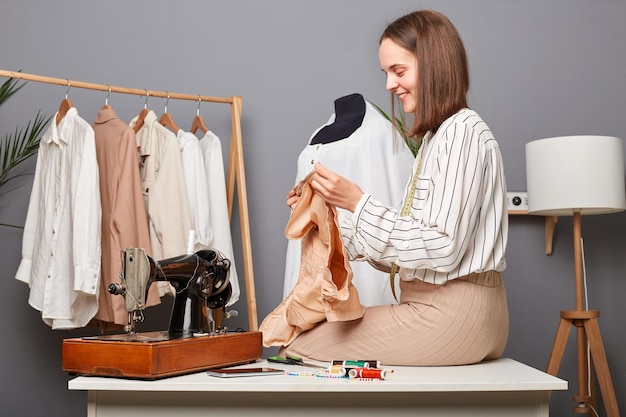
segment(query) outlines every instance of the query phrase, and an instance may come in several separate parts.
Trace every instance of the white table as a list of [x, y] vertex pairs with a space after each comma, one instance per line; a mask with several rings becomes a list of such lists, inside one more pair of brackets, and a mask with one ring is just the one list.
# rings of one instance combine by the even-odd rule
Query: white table
[[[548, 390], [567, 390], [567, 382], [511, 359], [501, 359], [474, 365], [450, 367], [389, 367], [395, 371], [388, 380], [367, 381], [284, 375], [222, 379], [209, 376], [204, 372], [152, 381], [80, 376], [68, 381], [69, 390], [88, 390], [88, 417], [113, 417], [217, 416], [222, 417], [265, 416], [272, 417], [353, 415], [358, 416], [459, 416], [494, 417], [549, 416]], [[255, 366], [268, 366], [291, 371], [303, 371], [308, 368], [270, 363], [262, 360], [242, 367]]]

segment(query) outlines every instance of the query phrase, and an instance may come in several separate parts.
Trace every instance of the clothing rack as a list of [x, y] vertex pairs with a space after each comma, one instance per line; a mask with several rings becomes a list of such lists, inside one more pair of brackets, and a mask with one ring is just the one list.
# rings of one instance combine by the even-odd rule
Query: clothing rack
[[230, 104], [231, 116], [231, 131], [226, 181], [226, 187], [229, 216], [232, 220], [232, 214], [235, 185], [237, 185], [237, 192], [240, 222], [247, 304], [249, 327], [250, 331], [258, 331], [258, 321], [251, 249], [249, 220], [242, 141], [241, 128], [242, 96], [219, 97], [185, 94], [173, 92], [122, 87], [105, 84], [99, 84], [44, 76], [14, 71], [0, 70], [0, 77], [4, 77], [64, 86], [71, 88], [79, 88], [118, 93], [161, 98]]

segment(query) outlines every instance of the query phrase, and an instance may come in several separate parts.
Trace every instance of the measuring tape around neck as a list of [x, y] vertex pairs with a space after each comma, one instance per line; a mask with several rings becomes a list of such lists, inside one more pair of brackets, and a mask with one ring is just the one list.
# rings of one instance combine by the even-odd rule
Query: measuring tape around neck
[[[421, 169], [423, 159], [423, 155], [426, 150], [420, 149], [418, 163], [411, 183], [410, 188], [401, 211], [401, 216], [409, 216], [416, 189], [418, 179]], [[395, 276], [399, 268], [396, 263], [392, 263], [391, 267], [390, 276], [390, 284], [393, 297], [398, 302], [395, 290]]]

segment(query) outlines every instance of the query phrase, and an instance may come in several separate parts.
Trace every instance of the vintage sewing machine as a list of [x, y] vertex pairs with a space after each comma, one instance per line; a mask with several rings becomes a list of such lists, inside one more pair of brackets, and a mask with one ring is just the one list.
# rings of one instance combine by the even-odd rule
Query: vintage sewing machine
[[[155, 379], [218, 367], [253, 362], [262, 356], [262, 340], [260, 332], [229, 332], [227, 328], [221, 325], [221, 318], [227, 319], [234, 314], [226, 311], [226, 305], [232, 293], [232, 287], [229, 281], [230, 262], [217, 250], [205, 250], [157, 261], [146, 255], [145, 250], [138, 248], [128, 248], [123, 252], [122, 273], [122, 282], [111, 284], [108, 289], [111, 294], [123, 296], [128, 314], [128, 321], [123, 334], [106, 335], [67, 339], [62, 342], [63, 370], [73, 374], [149, 379]], [[136, 323], [143, 318], [149, 287], [159, 281], [168, 282], [176, 292], [168, 330], [153, 332], [136, 332]]]

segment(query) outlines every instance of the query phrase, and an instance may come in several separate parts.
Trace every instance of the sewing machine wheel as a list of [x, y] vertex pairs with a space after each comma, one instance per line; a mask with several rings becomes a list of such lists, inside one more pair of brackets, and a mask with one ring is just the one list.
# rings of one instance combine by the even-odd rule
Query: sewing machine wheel
[[216, 250], [201, 250], [196, 252], [196, 255], [209, 263], [209, 268], [207, 268], [207, 273], [210, 278], [210, 285], [206, 286], [203, 286], [204, 297], [209, 298], [213, 298], [227, 289], [229, 293], [226, 297], [226, 303], [232, 293], [232, 288], [229, 284], [230, 276], [230, 262], [223, 254]]
[[212, 295], [207, 298], [205, 304], [207, 308], [214, 309], [224, 308], [228, 302], [232, 294], [232, 287], [229, 282], [222, 289], [219, 294]]

